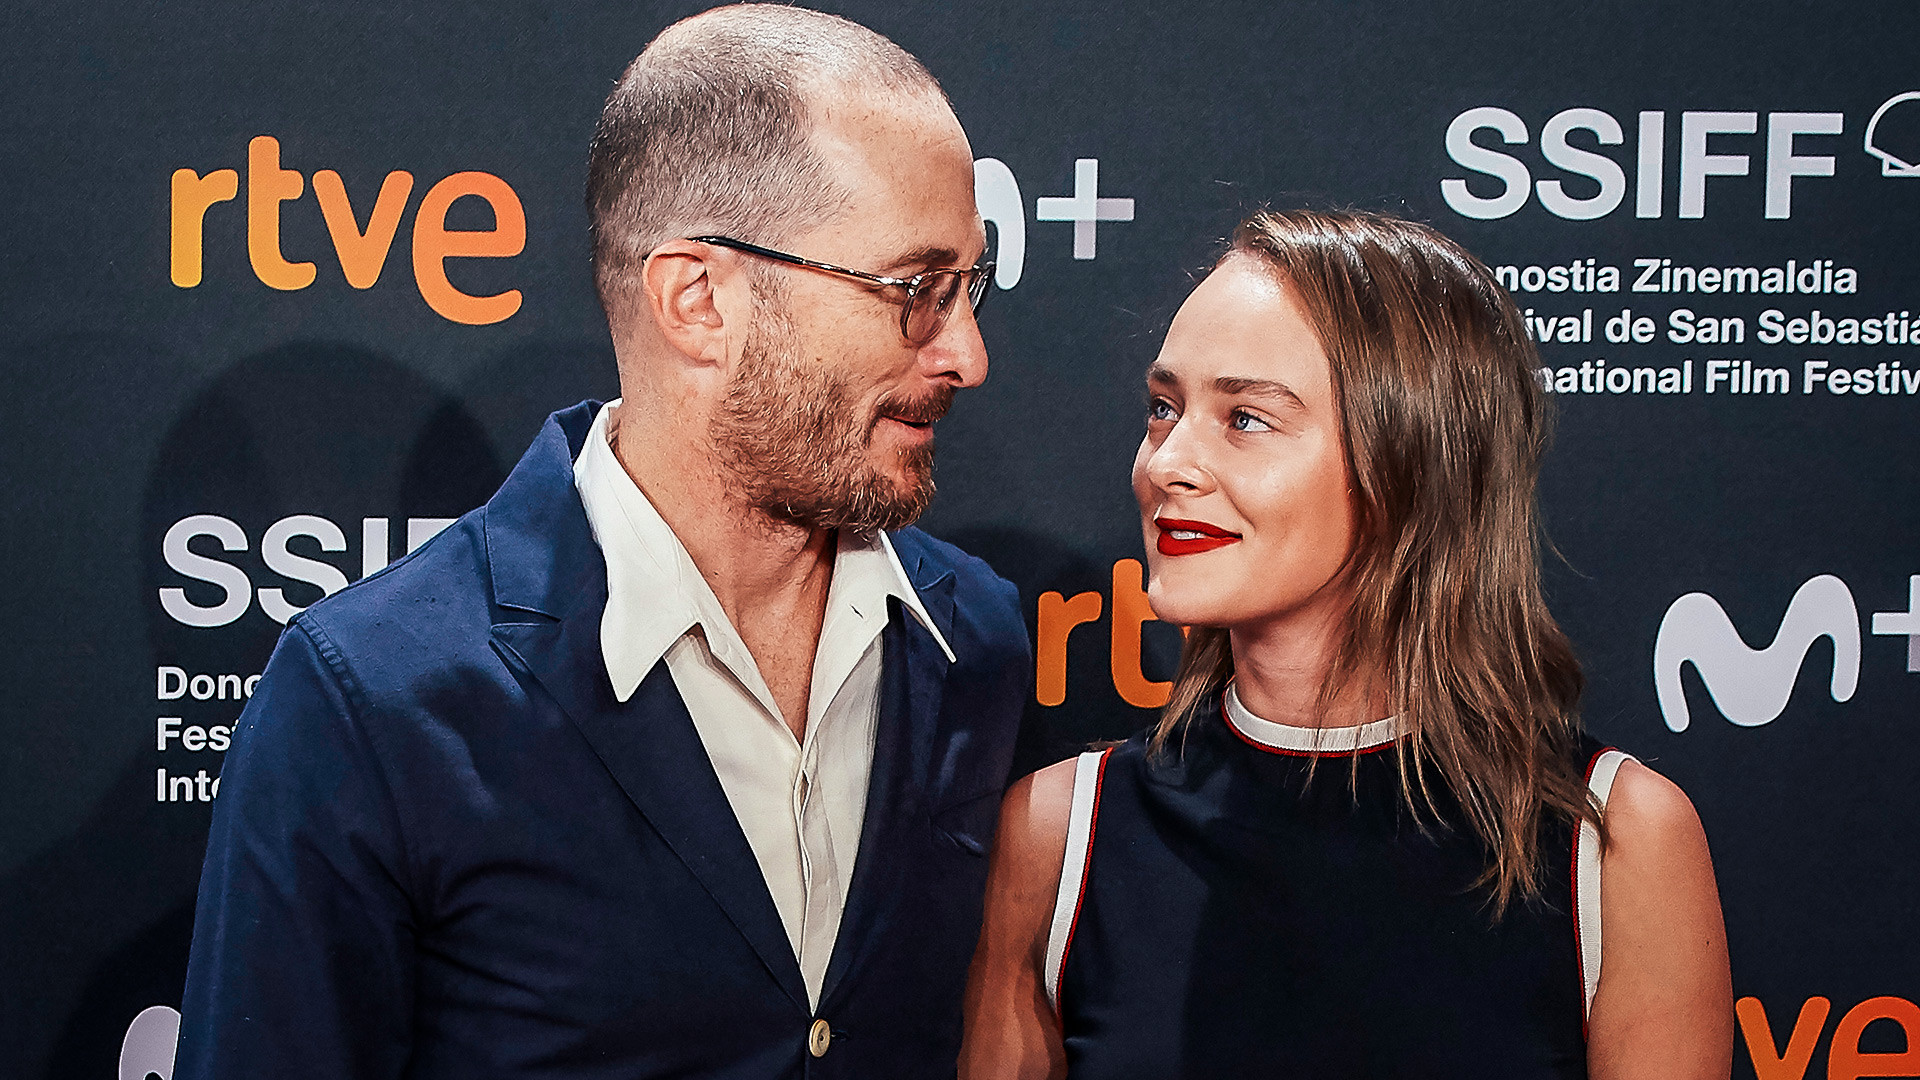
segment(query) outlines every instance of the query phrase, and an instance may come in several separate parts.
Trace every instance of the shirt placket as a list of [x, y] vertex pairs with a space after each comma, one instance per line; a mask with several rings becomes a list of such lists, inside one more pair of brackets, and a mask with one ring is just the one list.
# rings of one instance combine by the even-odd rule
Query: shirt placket
[[818, 758], [811, 732], [796, 770], [792, 801], [796, 830], [800, 840], [800, 863], [804, 901], [801, 934], [801, 965], [811, 997], [818, 995], [826, 961], [834, 944], [841, 901], [839, 879], [825, 807], [819, 795]]

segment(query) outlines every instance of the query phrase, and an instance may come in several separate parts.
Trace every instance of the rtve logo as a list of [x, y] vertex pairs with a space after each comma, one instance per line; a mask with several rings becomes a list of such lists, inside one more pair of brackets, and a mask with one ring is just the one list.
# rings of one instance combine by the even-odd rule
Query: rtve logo
[[[1138, 559], [1117, 559], [1112, 568], [1109, 662], [1113, 684], [1120, 697], [1133, 707], [1158, 708], [1168, 701], [1173, 683], [1148, 679], [1142, 669], [1143, 626], [1157, 620], [1151, 609], [1144, 586], [1144, 568]], [[1103, 594], [1089, 590], [1068, 598], [1056, 590], [1042, 593], [1037, 600], [1036, 665], [1036, 700], [1047, 707], [1064, 704], [1067, 694], [1068, 638], [1076, 627], [1100, 621], [1106, 606]]]
[[[1857, 686], [1861, 653], [1861, 623], [1852, 592], [1839, 577], [1819, 574], [1802, 584], [1790, 601], [1771, 644], [1760, 650], [1749, 648], [1719, 603], [1709, 594], [1694, 591], [1679, 598], [1668, 609], [1658, 630], [1653, 656], [1654, 678], [1661, 711], [1671, 731], [1685, 731], [1691, 720], [1681, 681], [1681, 666], [1692, 663], [1722, 715], [1737, 726], [1750, 727], [1767, 724], [1784, 712], [1807, 652], [1820, 637], [1831, 640], [1835, 653], [1828, 691], [1835, 702], [1850, 701]], [[1908, 637], [1907, 671], [1920, 673], [1920, 575], [1909, 577], [1908, 610], [1872, 613], [1872, 634]]]
[[[1500, 182], [1498, 195], [1476, 194], [1466, 178], [1443, 178], [1440, 191], [1449, 208], [1469, 219], [1502, 219], [1519, 211], [1533, 196], [1552, 215], [1573, 221], [1605, 218], [1623, 205], [1629, 189], [1627, 172], [1616, 158], [1586, 147], [1624, 146], [1625, 135], [1621, 121], [1604, 110], [1583, 107], [1566, 109], [1547, 119], [1539, 131], [1539, 153], [1547, 165], [1575, 179], [1573, 185], [1595, 191], [1589, 195], [1568, 192], [1568, 183], [1557, 175], [1535, 181], [1526, 161], [1474, 141], [1477, 134], [1488, 130], [1509, 146], [1526, 145], [1532, 138], [1527, 122], [1509, 109], [1487, 106], [1465, 110], [1453, 119], [1444, 136], [1448, 155], [1457, 165]], [[1748, 177], [1756, 146], [1737, 137], [1754, 137], [1761, 129], [1760, 114], [1752, 111], [1684, 111], [1679, 114], [1677, 207], [1679, 219], [1704, 218], [1709, 177]], [[1765, 118], [1763, 215], [1768, 219], [1790, 219], [1794, 178], [1834, 176], [1836, 159], [1829, 154], [1797, 154], [1796, 139], [1841, 135], [1846, 124], [1840, 112], [1769, 112]], [[1669, 142], [1667, 111], [1643, 111], [1638, 114], [1633, 187], [1635, 217], [1654, 220], [1663, 216], [1667, 191], [1665, 167]]]
[[[516, 288], [485, 297], [463, 293], [449, 281], [444, 267], [447, 258], [504, 258], [521, 254], [526, 240], [526, 215], [517, 194], [503, 179], [484, 172], [468, 171], [451, 174], [431, 186], [415, 208], [412, 231], [412, 271], [421, 298], [439, 315], [458, 324], [483, 325], [502, 322], [520, 309], [523, 295]], [[414, 175], [397, 169], [385, 177], [362, 228], [339, 173], [325, 168], [312, 173], [312, 187], [344, 278], [354, 289], [369, 289], [379, 281], [414, 187]], [[245, 207], [248, 256], [256, 277], [271, 288], [292, 292], [313, 285], [318, 273], [314, 261], [290, 261], [281, 247], [282, 204], [301, 200], [306, 184], [301, 172], [281, 166], [281, 145], [275, 137], [263, 135], [251, 139], [247, 150]], [[171, 175], [170, 278], [177, 287], [194, 288], [203, 281], [205, 219], [215, 205], [238, 198], [241, 175], [233, 168], [214, 169], [203, 176], [184, 166]], [[459, 199], [480, 198], [491, 208], [495, 227], [486, 230], [448, 229], [447, 213]]]
[[[1920, 1077], [1920, 1007], [1905, 998], [1890, 995], [1866, 999], [1849, 1009], [1834, 1026], [1828, 1046], [1827, 1080], [1860, 1080], [1867, 1077]], [[1779, 1041], [1762, 1001], [1749, 995], [1736, 1001], [1736, 1016], [1757, 1080], [1803, 1080], [1806, 1076], [1832, 1010], [1832, 1001], [1823, 995], [1806, 999], [1783, 1043]], [[1872, 1051], [1863, 1049], [1869, 1027], [1878, 1024], [1899, 1029], [1906, 1046], [1904, 1051]]]

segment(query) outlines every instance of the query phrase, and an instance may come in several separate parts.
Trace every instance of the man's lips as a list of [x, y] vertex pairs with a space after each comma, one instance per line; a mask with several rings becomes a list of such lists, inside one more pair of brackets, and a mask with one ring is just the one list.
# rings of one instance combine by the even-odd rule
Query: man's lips
[[1155, 523], [1160, 530], [1156, 546], [1160, 554], [1171, 556], [1187, 555], [1213, 550], [1240, 541], [1240, 536], [1207, 523], [1182, 519], [1156, 518]]
[[934, 433], [933, 421], [916, 421], [894, 416], [884, 416], [879, 419], [897, 432], [896, 438], [903, 438], [919, 442], [932, 440]]
[[919, 428], [929, 428], [950, 410], [955, 394], [953, 387], [943, 386], [918, 398], [900, 398], [890, 397], [882, 400], [878, 409], [879, 419], [890, 419], [907, 426]]
[[893, 426], [909, 439], [925, 442], [932, 439], [934, 424], [945, 415], [951, 406], [954, 395], [952, 388], [945, 388], [917, 399], [883, 399], [874, 423], [876, 428], [884, 421], [891, 421]]

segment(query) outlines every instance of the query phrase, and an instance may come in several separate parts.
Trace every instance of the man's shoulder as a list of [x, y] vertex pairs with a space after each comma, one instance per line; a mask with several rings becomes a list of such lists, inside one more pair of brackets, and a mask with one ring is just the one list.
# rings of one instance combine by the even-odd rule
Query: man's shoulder
[[493, 620], [485, 531], [485, 506], [465, 515], [399, 561], [312, 605], [295, 618], [304, 631], [346, 653], [400, 658], [429, 644], [441, 651], [460, 649], [469, 640], [477, 640], [483, 648]]
[[889, 534], [897, 556], [916, 586], [923, 587], [950, 572], [954, 575], [956, 602], [963, 603], [969, 601], [1011, 603], [1017, 607], [1017, 589], [983, 560], [948, 542], [936, 538], [916, 527], [911, 526]]
[[995, 572], [987, 562], [911, 526], [889, 535], [898, 557], [913, 584], [926, 596], [928, 588], [951, 576], [954, 647], [961, 655], [963, 666], [971, 666], [970, 652], [989, 668], [1020, 668], [1030, 661], [1030, 647], [1017, 586]]

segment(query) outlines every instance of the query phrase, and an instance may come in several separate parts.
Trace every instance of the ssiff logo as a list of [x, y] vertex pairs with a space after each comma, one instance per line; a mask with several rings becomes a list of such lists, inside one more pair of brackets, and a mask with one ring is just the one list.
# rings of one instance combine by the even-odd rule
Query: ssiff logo
[[[1804, 582], [1789, 602], [1773, 641], [1762, 650], [1749, 647], [1716, 599], [1705, 592], [1687, 593], [1672, 603], [1659, 626], [1654, 649], [1654, 681], [1661, 711], [1670, 730], [1685, 731], [1691, 720], [1681, 680], [1681, 666], [1692, 663], [1721, 714], [1740, 727], [1768, 724], [1784, 711], [1806, 655], [1817, 639], [1830, 639], [1835, 653], [1828, 691], [1835, 702], [1848, 702], [1857, 688], [1861, 651], [1860, 619], [1854, 597], [1846, 583], [1834, 575], [1819, 575]], [[1920, 575], [1910, 576], [1908, 610], [1873, 613], [1872, 634], [1908, 637], [1907, 671], [1920, 673]]]
[[[1882, 122], [1890, 112], [1903, 105], [1907, 106], [1902, 112], [1907, 123], [1912, 125], [1914, 114], [1920, 113], [1920, 104], [1907, 104], [1920, 102], [1920, 91], [1908, 91], [1893, 96], [1879, 106], [1868, 122], [1863, 140], [1864, 150], [1871, 156], [1880, 160], [1882, 176], [1911, 178], [1920, 176], [1920, 147], [1910, 138], [1903, 140], [1880, 130]], [[1898, 153], [1892, 148], [1898, 145]]]

